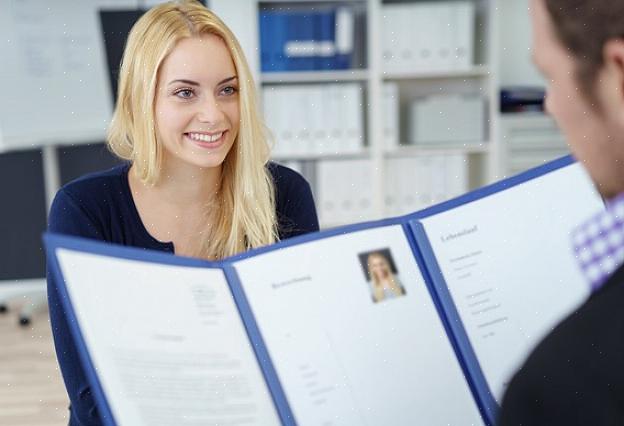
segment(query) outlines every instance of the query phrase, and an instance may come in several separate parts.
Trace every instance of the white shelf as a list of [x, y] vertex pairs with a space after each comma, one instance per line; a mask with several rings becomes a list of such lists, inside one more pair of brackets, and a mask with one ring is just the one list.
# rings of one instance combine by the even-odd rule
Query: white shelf
[[352, 159], [362, 159], [369, 158], [370, 154], [370, 150], [366, 147], [359, 152], [349, 153], [336, 153], [314, 154], [303, 154], [283, 155], [279, 154], [271, 156], [271, 159], [277, 161], [291, 161], [322, 160], [329, 160]]
[[316, 71], [300, 71], [278, 72], [268, 72], [262, 73], [260, 79], [262, 84], [297, 83], [335, 82], [362, 81], [367, 81], [369, 77], [369, 70], [338, 70]]
[[258, 3], [262, 5], [269, 5], [273, 3], [330, 3], [335, 3], [338, 1], [341, 3], [363, 3], [367, 0], [259, 0]]
[[489, 67], [485, 65], [476, 65], [471, 68], [463, 70], [453, 70], [424, 72], [383, 72], [381, 77], [385, 80], [419, 80], [442, 79], [457, 79], [480, 78], [489, 77], [490, 73]]
[[483, 142], [481, 143], [452, 144], [428, 145], [402, 145], [392, 150], [388, 150], [383, 153], [387, 157], [401, 157], [412, 156], [435, 155], [473, 154], [488, 154], [491, 146], [489, 142]]

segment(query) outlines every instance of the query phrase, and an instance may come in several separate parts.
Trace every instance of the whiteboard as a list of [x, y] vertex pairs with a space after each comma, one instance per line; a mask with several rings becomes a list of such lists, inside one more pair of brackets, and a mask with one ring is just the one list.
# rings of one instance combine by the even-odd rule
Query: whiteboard
[[112, 100], [98, 12], [100, 7], [136, 8], [136, 1], [118, 0], [54, 0], [0, 0], [0, 111], [0, 151], [55, 144], [87, 143], [104, 140], [107, 127], [112, 114]]

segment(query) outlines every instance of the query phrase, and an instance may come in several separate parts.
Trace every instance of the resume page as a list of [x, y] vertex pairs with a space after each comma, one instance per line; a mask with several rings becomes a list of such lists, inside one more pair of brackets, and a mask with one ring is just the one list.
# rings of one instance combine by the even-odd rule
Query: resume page
[[301, 425], [389, 424], [458, 425], [484, 424], [411, 251], [402, 227], [397, 225], [365, 230], [313, 241], [269, 252], [236, 262], [235, 267], [297, 423]]
[[537, 343], [562, 319], [589, 295], [589, 285], [582, 275], [573, 253], [571, 232], [575, 227], [603, 208], [603, 203], [579, 164], [573, 164], [504, 191], [422, 220], [423, 225], [444, 278], [492, 392], [499, 402], [510, 379]]
[[280, 424], [277, 413], [223, 273], [220, 269], [209, 269], [166, 265], [87, 254], [65, 249], [56, 249], [70, 299], [88, 350], [116, 423], [124, 425], [224, 424], [231, 425]]

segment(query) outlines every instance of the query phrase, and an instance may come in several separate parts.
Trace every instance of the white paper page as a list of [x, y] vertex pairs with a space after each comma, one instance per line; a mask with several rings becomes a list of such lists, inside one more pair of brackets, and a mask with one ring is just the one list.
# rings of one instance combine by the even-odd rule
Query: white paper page
[[574, 227], [602, 208], [602, 203], [589, 180], [579, 165], [575, 164], [488, 197], [431, 217], [422, 221], [445, 280], [493, 394], [499, 401], [511, 377], [537, 343], [568, 313], [589, 295], [589, 286], [582, 276], [572, 251], [570, 233]]
[[120, 425], [154, 425], [177, 424], [183, 419], [196, 424], [279, 424], [279, 419], [223, 273], [219, 270], [165, 265], [106, 257], [58, 248], [57, 253], [72, 303], [88, 349], [114, 417]]
[[[314, 241], [256, 256], [234, 263], [296, 420], [299, 425], [331, 425], [354, 424], [377, 425], [412, 424], [433, 425], [460, 425], [483, 424], [478, 410], [416, 264], [402, 229], [399, 225], [366, 230]], [[386, 249], [395, 265], [396, 275], [406, 293], [373, 303], [365, 260], [371, 252]]]

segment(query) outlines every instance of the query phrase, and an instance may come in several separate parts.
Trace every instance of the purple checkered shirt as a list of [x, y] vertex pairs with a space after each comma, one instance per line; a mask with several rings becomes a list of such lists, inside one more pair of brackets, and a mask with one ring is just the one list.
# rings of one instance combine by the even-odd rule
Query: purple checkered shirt
[[590, 283], [592, 291], [598, 290], [605, 282], [624, 262], [624, 192], [607, 203], [607, 208], [594, 216], [574, 230], [572, 236], [575, 255], [584, 274]]

